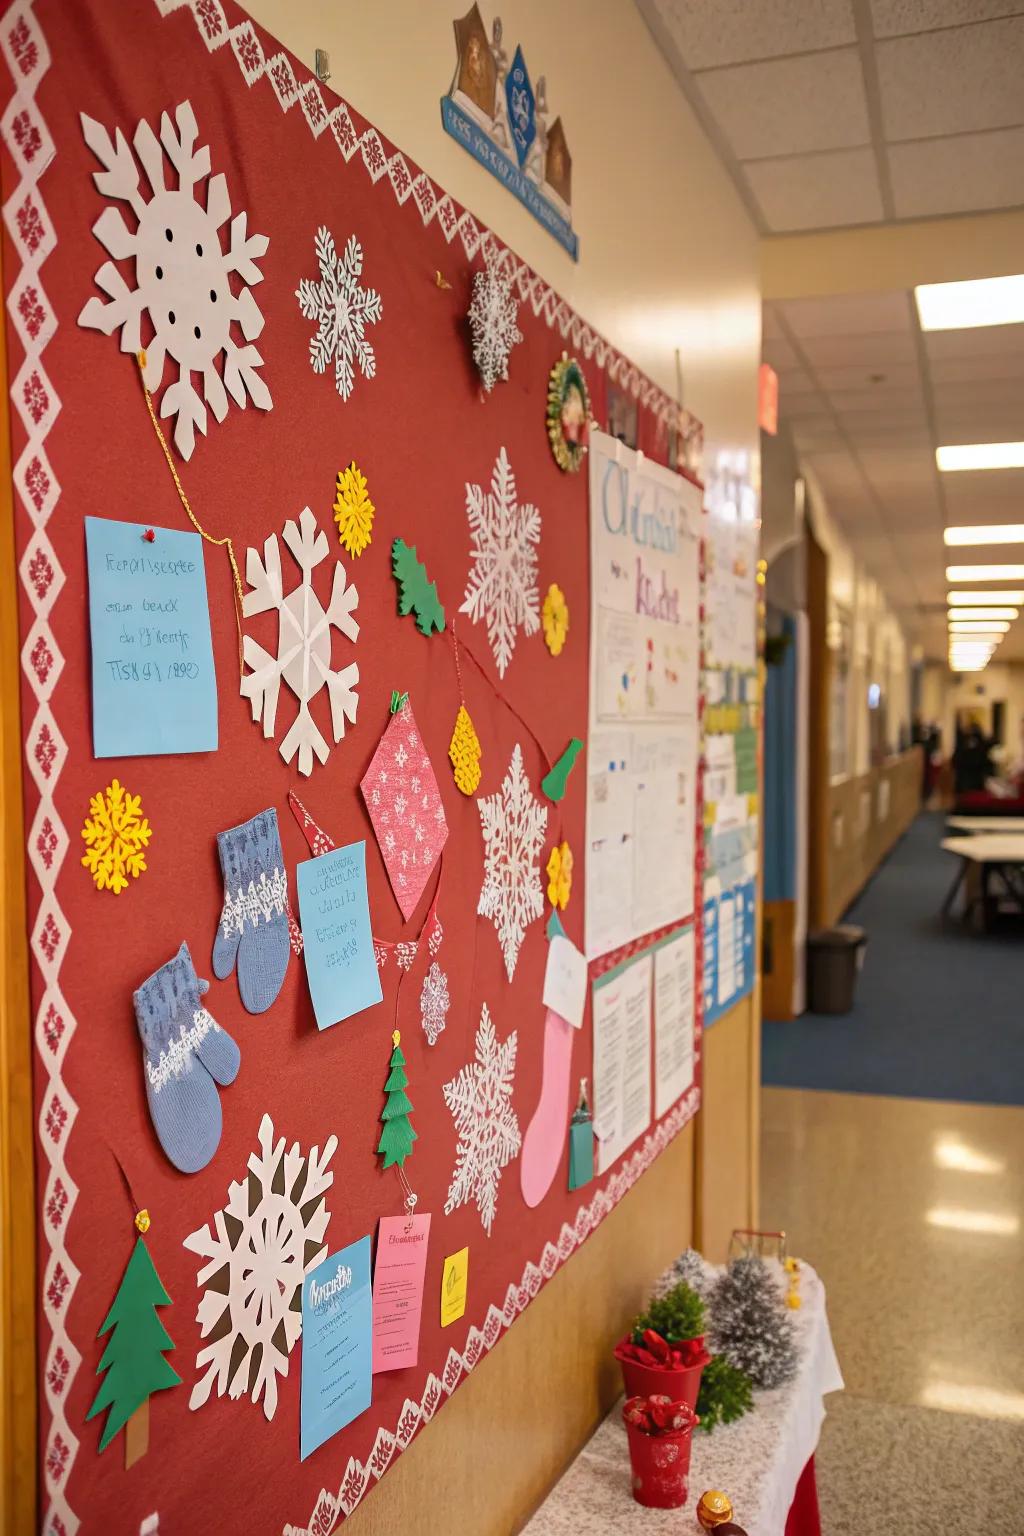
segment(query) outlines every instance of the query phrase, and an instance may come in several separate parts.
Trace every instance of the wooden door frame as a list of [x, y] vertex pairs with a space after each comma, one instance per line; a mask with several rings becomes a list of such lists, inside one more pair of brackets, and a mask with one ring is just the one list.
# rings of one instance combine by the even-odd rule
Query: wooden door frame
[[809, 506], [805, 522], [805, 566], [809, 672], [807, 785], [808, 793], [808, 932], [824, 926], [831, 920], [828, 909], [830, 842], [829, 813], [830, 764], [830, 701], [832, 654], [828, 646], [828, 554], [815, 537]]
[[[2, 1481], [0, 1485], [0, 1531], [27, 1535], [37, 1528], [36, 1272], [34, 1130], [24, 810], [23, 806], [19, 610], [10, 443], [9, 397], [0, 408], [0, 826], [4, 877], [0, 882], [0, 1210], [0, 1446], [2, 1450]], [[0, 377], [7, 381], [6, 334], [0, 324]]]

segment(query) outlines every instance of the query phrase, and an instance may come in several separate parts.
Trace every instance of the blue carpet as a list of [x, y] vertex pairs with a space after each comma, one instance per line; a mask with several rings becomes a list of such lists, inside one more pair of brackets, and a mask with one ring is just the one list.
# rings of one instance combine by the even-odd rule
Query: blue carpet
[[806, 1014], [793, 1023], [763, 1022], [762, 1081], [767, 1085], [1024, 1106], [1024, 929], [986, 935], [966, 932], [955, 922], [940, 923], [939, 910], [955, 871], [955, 860], [940, 849], [944, 818], [924, 813], [917, 819], [846, 915], [867, 931], [868, 943], [853, 1012], [843, 1017]]

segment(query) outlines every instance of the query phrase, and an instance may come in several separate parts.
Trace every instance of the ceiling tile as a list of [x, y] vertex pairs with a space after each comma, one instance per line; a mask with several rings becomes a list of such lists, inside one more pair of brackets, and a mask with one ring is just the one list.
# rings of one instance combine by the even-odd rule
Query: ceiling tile
[[940, 410], [958, 410], [971, 411], [990, 407], [1000, 414], [1015, 412], [1018, 417], [1018, 438], [1024, 435], [1024, 380], [1020, 377], [1005, 379], [989, 378], [979, 381], [957, 382], [937, 382], [933, 384], [933, 399], [935, 407]]
[[879, 42], [876, 53], [885, 135], [894, 140], [928, 137], [1016, 125], [1024, 121], [1024, 16]]
[[764, 335], [762, 345], [762, 359], [767, 362], [778, 372], [798, 368], [800, 364], [800, 360], [790, 342], [780, 339], [771, 339]]
[[795, 299], [781, 302], [776, 306], [794, 335], [802, 342], [804, 338], [846, 336], [858, 333], [880, 333], [903, 332], [911, 335], [911, 314], [909, 296], [903, 291]]
[[816, 368], [865, 366], [874, 369], [883, 369], [892, 364], [916, 361], [916, 351], [913, 337], [908, 328], [906, 332], [870, 334], [806, 336], [801, 338], [801, 347], [808, 361]]
[[799, 367], [780, 369], [778, 374], [780, 398], [792, 398], [809, 394], [818, 395], [817, 388], [809, 373]]
[[916, 388], [920, 382], [920, 372], [916, 361], [908, 363], [880, 366], [863, 366], [824, 368], [819, 367], [815, 370], [817, 379], [822, 389], [830, 393], [837, 390], [868, 389], [881, 393], [896, 388]]
[[850, 0], [816, 0], [810, 8], [804, 0], [716, 0], [713, 6], [705, 0], [654, 0], [654, 7], [676, 43], [686, 66], [692, 70], [791, 53], [830, 48], [854, 41], [856, 35]]
[[888, 37], [971, 23], [1017, 14], [1024, 8], [1010, 0], [871, 0], [873, 27], [876, 37]]
[[873, 150], [864, 148], [801, 156], [745, 162], [743, 170], [769, 230], [774, 233], [880, 222], [884, 213]]
[[1021, 437], [1021, 416], [1019, 410], [965, 404], [960, 406], [938, 405], [935, 411], [936, 432], [939, 443], [949, 444], [1018, 441]]
[[927, 332], [924, 336], [926, 351], [931, 359], [1009, 355], [1018, 358], [1024, 355], [1024, 323], [998, 326], [977, 327], [958, 330]]
[[904, 411], [919, 404], [922, 398], [921, 390], [918, 386], [885, 391], [884, 397], [880, 388], [858, 391], [835, 391], [829, 397], [832, 406], [841, 417], [854, 416], [862, 412], [877, 412], [882, 400], [896, 411]]
[[696, 76], [698, 89], [737, 158], [746, 160], [868, 144], [870, 137], [862, 73], [858, 53], [852, 48], [779, 60], [717, 69]]
[[1024, 337], [1022, 337], [1019, 352], [1000, 355], [953, 357], [930, 361], [929, 374], [935, 384], [993, 380], [1019, 380], [1024, 378]]
[[905, 218], [1003, 208], [1024, 203], [1024, 127], [888, 146], [888, 153], [896, 216]]
[[780, 341], [784, 339], [776, 314], [772, 305], [768, 303], [762, 303], [762, 341]]

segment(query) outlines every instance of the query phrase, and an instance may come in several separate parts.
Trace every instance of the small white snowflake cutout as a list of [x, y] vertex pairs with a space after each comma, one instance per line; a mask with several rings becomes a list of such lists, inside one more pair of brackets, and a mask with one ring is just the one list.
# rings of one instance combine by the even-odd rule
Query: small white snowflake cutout
[[524, 339], [517, 325], [518, 304], [512, 292], [513, 275], [503, 276], [493, 262], [474, 274], [472, 298], [468, 314], [471, 331], [473, 356], [486, 390], [490, 392], [498, 380], [507, 380], [509, 358], [513, 347]]
[[322, 1153], [317, 1146], [304, 1156], [296, 1142], [286, 1152], [284, 1137], [275, 1142], [273, 1122], [264, 1114], [258, 1132], [259, 1150], [249, 1155], [247, 1176], [229, 1186], [227, 1202], [209, 1225], [201, 1227], [183, 1240], [186, 1248], [207, 1260], [196, 1275], [199, 1287], [216, 1280], [200, 1299], [197, 1316], [203, 1340], [215, 1332], [215, 1341], [199, 1349], [195, 1365], [205, 1372], [193, 1387], [188, 1406], [194, 1410], [205, 1404], [216, 1384], [217, 1395], [235, 1399], [248, 1394], [255, 1404], [262, 1395], [265, 1418], [272, 1419], [278, 1403], [277, 1376], [287, 1376], [291, 1351], [301, 1334], [302, 1313], [296, 1306], [304, 1276], [327, 1256], [324, 1237], [329, 1219], [324, 1196], [334, 1179], [327, 1167], [337, 1147], [337, 1138], [331, 1135]]
[[514, 474], [503, 446], [493, 468], [490, 491], [467, 482], [467, 514], [472, 537], [471, 554], [473, 561], [461, 610], [474, 622], [484, 619], [499, 675], [503, 677], [513, 654], [518, 629], [522, 627], [527, 636], [536, 632], [540, 624], [540, 605], [537, 581], [537, 551], [541, 530], [540, 510], [530, 504], [518, 504]]
[[420, 1001], [421, 1007], [421, 1024], [429, 1045], [434, 1045], [440, 1034], [445, 1028], [450, 1001], [446, 976], [435, 959], [430, 966], [424, 978]]
[[302, 573], [301, 584], [284, 594], [279, 542], [276, 533], [265, 540], [263, 559], [254, 547], [247, 552], [246, 578], [251, 590], [243, 600], [243, 617], [251, 617], [275, 609], [279, 615], [278, 652], [275, 659], [249, 635], [244, 636], [243, 657], [252, 670], [241, 679], [240, 692], [250, 700], [253, 721], [262, 720], [264, 738], [273, 739], [280, 686], [282, 679], [299, 699], [299, 713], [282, 741], [279, 752], [287, 763], [297, 755], [299, 773], [310, 775], [314, 756], [325, 764], [330, 748], [310, 712], [309, 703], [325, 685], [329, 693], [334, 744], [343, 738], [346, 720], [354, 724], [357, 718], [359, 669], [355, 662], [336, 672], [332, 667], [332, 626], [355, 643], [360, 627], [352, 615], [358, 604], [358, 590], [348, 582], [342, 564], [335, 561], [332, 594], [326, 613], [312, 585], [312, 572], [329, 554], [329, 542], [307, 506], [298, 519], [286, 522], [283, 537]]
[[549, 811], [534, 797], [524, 770], [521, 747], [517, 742], [500, 793], [477, 799], [484, 842], [484, 880], [478, 904], [478, 914], [493, 919], [502, 950], [508, 979], [512, 980], [526, 927], [543, 914], [544, 901], [539, 862]]
[[518, 1119], [511, 1104], [518, 1038], [515, 1029], [501, 1045], [497, 1042], [494, 1027], [485, 1002], [476, 1036], [475, 1059], [463, 1067], [455, 1078], [443, 1086], [444, 1098], [453, 1116], [457, 1134], [456, 1162], [444, 1209], [446, 1214], [474, 1200], [488, 1237], [495, 1217], [501, 1171], [520, 1153], [521, 1137]]
[[333, 236], [327, 227], [320, 226], [315, 239], [315, 250], [320, 272], [320, 281], [302, 279], [296, 292], [300, 309], [305, 318], [317, 322], [317, 331], [309, 341], [310, 361], [314, 372], [324, 374], [333, 356], [335, 369], [335, 384], [341, 399], [347, 401], [354, 389], [356, 364], [366, 380], [375, 377], [376, 361], [373, 347], [366, 338], [366, 325], [380, 321], [383, 301], [375, 290], [359, 286], [363, 263], [363, 247], [354, 235], [349, 238], [342, 257], [338, 257]]
[[[260, 409], [271, 409], [271, 394], [258, 371], [263, 361], [253, 342], [261, 333], [265, 321], [251, 291], [263, 278], [256, 262], [269, 248], [267, 236], [246, 234], [247, 214], [243, 211], [230, 220], [228, 251], [222, 248], [220, 232], [230, 217], [231, 205], [224, 174], [212, 176], [209, 147], [195, 147], [199, 128], [188, 100], [161, 118], [159, 140], [147, 120], [139, 121], [133, 137], [134, 154], [120, 128], [114, 137], [95, 119], [80, 115], [84, 138], [104, 169], [93, 174], [99, 192], [128, 206], [137, 224], [131, 230], [119, 208], [107, 206], [92, 231], [114, 259], [100, 266], [95, 281], [111, 302], [91, 297], [78, 315], [80, 325], [110, 334], [119, 327], [121, 351], [137, 354], [145, 347], [144, 382], [152, 393], [159, 391], [168, 354], [178, 368], [178, 379], [165, 389], [160, 400], [160, 417], [175, 417], [173, 441], [184, 460], [192, 457], [196, 430], [207, 433], [207, 404], [219, 423], [228, 415], [228, 395], [242, 409], [249, 398]], [[130, 289], [116, 262], [133, 260], [135, 287]], [[176, 177], [173, 189], [166, 186], [164, 153]], [[142, 316], [147, 313], [153, 336], [143, 343]], [[231, 331], [236, 321], [247, 344], [239, 346]], [[148, 196], [140, 181], [140, 163], [153, 194]], [[199, 199], [199, 183], [208, 176], [204, 205]], [[192, 382], [192, 374], [201, 374], [202, 397]], [[223, 354], [223, 374], [217, 367]]]

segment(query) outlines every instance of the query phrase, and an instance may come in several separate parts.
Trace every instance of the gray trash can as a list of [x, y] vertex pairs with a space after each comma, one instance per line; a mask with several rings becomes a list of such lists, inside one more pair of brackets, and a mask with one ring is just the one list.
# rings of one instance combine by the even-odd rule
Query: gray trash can
[[843, 1015], [851, 1012], [854, 1002], [857, 973], [863, 965], [866, 942], [865, 929], [852, 924], [842, 924], [833, 928], [819, 931], [810, 935], [807, 942], [808, 1007], [814, 1013]]

